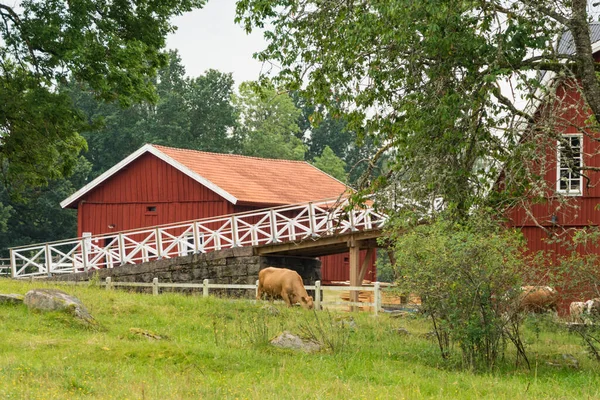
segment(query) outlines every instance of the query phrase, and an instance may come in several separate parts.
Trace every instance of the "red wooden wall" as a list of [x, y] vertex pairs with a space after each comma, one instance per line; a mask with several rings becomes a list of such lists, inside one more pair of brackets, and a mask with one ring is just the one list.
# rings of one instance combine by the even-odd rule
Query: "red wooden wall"
[[[95, 235], [133, 229], [248, 211], [267, 207], [270, 205], [254, 206], [235, 206], [217, 194], [153, 155], [147, 153], [137, 159], [84, 196], [78, 204], [78, 236], [85, 232], [90, 232]], [[343, 259], [349, 257], [347, 253], [322, 257], [322, 274], [332, 281], [343, 281], [349, 279], [349, 264]], [[366, 280], [375, 275], [375, 258], [373, 257]]]
[[[588, 184], [584, 178], [583, 195], [568, 197], [568, 204], [561, 204], [557, 201], [548, 201], [547, 203], [531, 205], [530, 210], [540, 224], [546, 227], [553, 227], [558, 226], [566, 229], [600, 224], [600, 211], [595, 208], [600, 202], [600, 173], [593, 171], [584, 172], [590, 179]], [[590, 114], [579, 91], [573, 82], [568, 82], [557, 88], [557, 95], [558, 99], [550, 111], [554, 114], [556, 122], [554, 126], [557, 132], [561, 134], [579, 134], [577, 126], [583, 126]], [[522, 208], [517, 208], [511, 212], [509, 216], [514, 226], [523, 228], [523, 232], [527, 239], [531, 251], [544, 248], [540, 241], [542, 237], [535, 223]], [[555, 189], [557, 180], [557, 146], [554, 140], [548, 147], [545, 163], [548, 167], [545, 172], [545, 179], [551, 188]], [[584, 135], [583, 140], [583, 164], [589, 166], [600, 166], [600, 145], [595, 141]], [[552, 221], [552, 216], [556, 216], [556, 225]], [[548, 193], [548, 197], [552, 199], [552, 193]]]
[[[562, 234], [572, 233], [573, 229], [600, 225], [600, 212], [597, 208], [600, 203], [600, 173], [592, 171], [584, 171], [589, 178], [589, 183], [584, 179], [582, 195], [568, 197], [568, 202], [562, 204], [556, 200], [552, 200], [553, 193], [547, 193], [550, 200], [545, 203], [530, 205], [529, 208], [539, 223], [547, 229], [549, 233], [538, 227], [522, 208], [513, 209], [509, 215], [512, 225], [520, 228], [527, 241], [529, 252], [533, 254], [542, 251], [551, 251], [558, 255], [566, 255], [568, 250], [564, 247], [554, 243], [548, 243], [553, 233]], [[538, 113], [538, 117], [550, 114], [555, 119], [554, 128], [558, 134], [581, 134], [577, 127], [586, 125], [585, 121], [589, 118], [590, 113], [581, 94], [576, 82], [564, 82], [557, 90], [557, 101], [549, 108], [542, 108]], [[557, 142], [553, 140], [549, 143], [545, 161], [548, 167], [545, 173], [544, 178], [552, 190], [556, 190], [557, 174]], [[583, 165], [588, 166], [600, 167], [600, 144], [583, 134]], [[577, 293], [561, 288], [557, 288], [562, 296], [560, 307], [561, 313], [567, 313], [568, 305], [571, 301], [583, 300], [588, 294], [583, 293], [586, 288], [580, 288]], [[528, 283], [533, 284], [544, 283], [547, 270], [534, 271], [539, 277], [539, 281]], [[552, 257], [551, 262], [556, 261], [556, 257]], [[556, 222], [551, 221], [554, 215]]]
[[[350, 268], [349, 263], [349, 253], [344, 253], [321, 257], [322, 265], [321, 269], [322, 275], [322, 284], [330, 284], [331, 282], [344, 281], [349, 281], [349, 272]], [[369, 261], [369, 266], [364, 279], [372, 281], [376, 281], [376, 270], [375, 266], [376, 258], [376, 251], [373, 251]], [[360, 255], [360, 264], [361, 266], [366, 256], [367, 250], [361, 250]]]

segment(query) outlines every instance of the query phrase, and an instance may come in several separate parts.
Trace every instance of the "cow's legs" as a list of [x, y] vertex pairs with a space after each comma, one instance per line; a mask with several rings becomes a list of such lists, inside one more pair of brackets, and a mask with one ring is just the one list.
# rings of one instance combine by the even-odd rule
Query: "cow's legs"
[[283, 299], [288, 306], [289, 307], [293, 306], [292, 305], [290, 297], [286, 291], [282, 291], [281, 295]]
[[257, 300], [261, 300], [263, 292], [262, 282], [259, 281], [256, 297]]

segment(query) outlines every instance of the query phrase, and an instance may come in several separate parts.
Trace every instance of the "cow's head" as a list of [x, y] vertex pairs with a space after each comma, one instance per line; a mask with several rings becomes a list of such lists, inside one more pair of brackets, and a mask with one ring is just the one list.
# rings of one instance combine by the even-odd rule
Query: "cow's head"
[[308, 309], [313, 309], [314, 307], [313, 299], [312, 296], [302, 296], [300, 300], [300, 303], [303, 308]]

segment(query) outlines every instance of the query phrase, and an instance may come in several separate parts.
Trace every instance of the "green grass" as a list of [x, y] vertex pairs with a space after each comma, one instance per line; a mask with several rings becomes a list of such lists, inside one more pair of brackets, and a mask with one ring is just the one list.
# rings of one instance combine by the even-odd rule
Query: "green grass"
[[[281, 311], [279, 315], [271, 315], [258, 303], [172, 294], [154, 296], [78, 286], [55, 286], [81, 299], [100, 324], [101, 329], [92, 330], [61, 313], [39, 313], [30, 311], [24, 306], [0, 305], [0, 399], [7, 399], [237, 399], [348, 399], [399, 399], [440, 398], [481, 399], [600, 398], [600, 366], [588, 359], [577, 338], [565, 332], [551, 329], [540, 323], [530, 324], [525, 336], [533, 368], [514, 367], [513, 352], [509, 349], [505, 360], [493, 372], [481, 373], [459, 370], [452, 361], [443, 363], [434, 342], [418, 335], [431, 329], [427, 321], [417, 318], [393, 318], [363, 313], [352, 314], [358, 328], [353, 331], [338, 327], [340, 320], [350, 318], [348, 313], [332, 314], [332, 324], [326, 312], [318, 312], [319, 318], [331, 338], [340, 339], [347, 335], [347, 344], [339, 351], [307, 354], [273, 348], [265, 341], [286, 329], [299, 334], [303, 325], [317, 326], [313, 312], [276, 306]], [[34, 287], [46, 287], [43, 283], [29, 283], [0, 279], [0, 293], [24, 293]], [[579, 370], [551, 367], [546, 362], [560, 357], [564, 353], [574, 354], [582, 366]], [[414, 334], [403, 337], [391, 331], [402, 326]], [[153, 340], [138, 334], [139, 329], [164, 338]]]

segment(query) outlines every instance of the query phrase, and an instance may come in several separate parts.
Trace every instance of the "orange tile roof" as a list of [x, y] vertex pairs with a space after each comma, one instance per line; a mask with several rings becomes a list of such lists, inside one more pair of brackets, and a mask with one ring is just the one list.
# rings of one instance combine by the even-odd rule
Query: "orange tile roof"
[[238, 199], [238, 202], [274, 205], [298, 203], [336, 197], [348, 190], [347, 186], [334, 178], [306, 162], [275, 159], [269, 159], [237, 155], [213, 153], [153, 145], [151, 146], [178, 162]]

